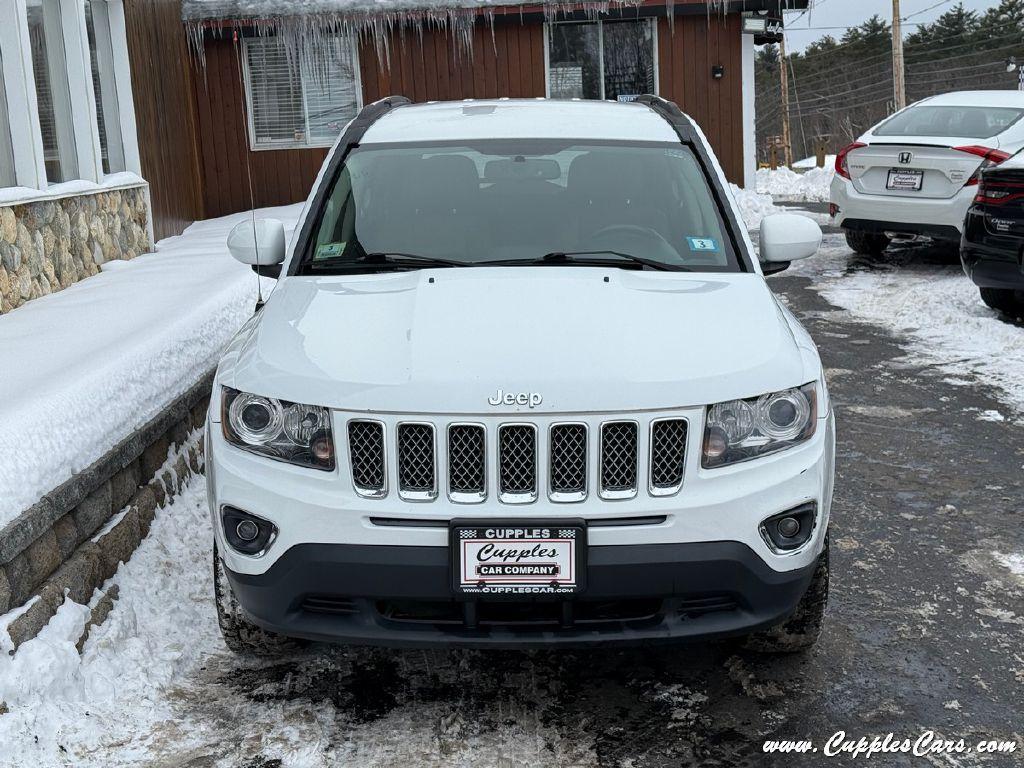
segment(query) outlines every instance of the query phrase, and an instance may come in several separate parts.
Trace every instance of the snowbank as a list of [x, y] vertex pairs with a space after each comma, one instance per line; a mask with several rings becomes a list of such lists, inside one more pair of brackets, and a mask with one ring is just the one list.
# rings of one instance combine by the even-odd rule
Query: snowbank
[[[215, 364], [220, 350], [252, 312], [256, 294], [256, 278], [250, 270], [232, 259], [224, 246], [228, 231], [245, 213], [191, 225], [184, 235], [160, 242], [156, 253], [144, 255], [0, 316], [0, 347], [3, 363], [0, 380], [0, 526], [99, 457], [169, 404]], [[298, 205], [259, 212], [279, 218], [292, 228], [302, 207]]]
[[[9, 656], [0, 633], [0, 699], [11, 710], [0, 718], [0, 743], [4, 744], [0, 765], [111, 765], [110, 757], [90, 755], [98, 746], [114, 744], [119, 764], [139, 764], [158, 723], [176, 718], [161, 690], [194, 667], [203, 656], [222, 650], [213, 608], [208, 543], [211, 534], [203, 480], [197, 477], [169, 507], [159, 511], [149, 537], [112, 580], [119, 585], [119, 599], [106, 621], [92, 631], [80, 657], [75, 645], [89, 616], [88, 608], [67, 600], [39, 635], [20, 646], [16, 654]], [[77, 743], [67, 752], [68, 738]]]
[[755, 229], [759, 227], [763, 217], [781, 212], [773, 203], [771, 196], [739, 187], [734, 184], [730, 184], [731, 190], [741, 211], [744, 221], [748, 229]]
[[788, 168], [779, 168], [775, 170], [761, 169], [756, 172], [756, 190], [760, 193], [770, 195], [774, 198], [819, 202], [827, 202], [829, 198], [829, 189], [834, 176], [834, 164], [821, 168], [813, 168], [804, 173], [797, 173]]

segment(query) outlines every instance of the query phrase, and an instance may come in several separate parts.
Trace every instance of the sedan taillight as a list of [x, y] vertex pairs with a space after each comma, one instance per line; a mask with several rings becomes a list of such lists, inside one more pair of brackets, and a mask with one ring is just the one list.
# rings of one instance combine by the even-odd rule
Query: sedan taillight
[[1017, 200], [1024, 199], [1024, 183], [1017, 183], [987, 180], [982, 177], [974, 202], [976, 203], [995, 206], [1001, 206]]
[[840, 150], [836, 156], [835, 167], [836, 174], [847, 179], [851, 179], [848, 167], [847, 159], [850, 152], [856, 149], [862, 148], [868, 145], [860, 142], [855, 142]]
[[978, 185], [981, 179], [981, 174], [988, 169], [997, 166], [1011, 157], [1011, 155], [1000, 150], [978, 145], [969, 145], [965, 146], [955, 147], [954, 150], [974, 155], [982, 158], [982, 163], [971, 177], [966, 181], [965, 186], [973, 186]]

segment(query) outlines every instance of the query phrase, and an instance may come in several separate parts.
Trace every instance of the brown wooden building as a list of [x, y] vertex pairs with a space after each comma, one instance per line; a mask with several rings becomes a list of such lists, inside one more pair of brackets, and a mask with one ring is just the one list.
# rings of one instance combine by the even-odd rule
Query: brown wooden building
[[165, 0], [137, 0], [126, 13], [143, 174], [150, 183], [156, 237], [177, 233], [191, 220], [304, 200], [334, 138], [361, 105], [390, 94], [403, 94], [416, 101], [504, 97], [600, 98], [626, 100], [652, 90], [678, 103], [706, 132], [732, 182], [751, 181], [754, 165], [753, 35], [744, 31], [745, 19], [808, 5], [806, 0], [641, 0], [635, 3], [610, 2], [605, 13], [594, 12], [592, 3], [466, 5], [466, 0], [453, 0], [453, 7], [418, 11], [413, 0], [402, 0], [388, 11], [370, 12], [349, 0], [317, 3], [318, 15], [287, 15], [289, 3], [264, 0], [265, 10], [252, 16], [260, 1], [238, 4], [229, 0]]

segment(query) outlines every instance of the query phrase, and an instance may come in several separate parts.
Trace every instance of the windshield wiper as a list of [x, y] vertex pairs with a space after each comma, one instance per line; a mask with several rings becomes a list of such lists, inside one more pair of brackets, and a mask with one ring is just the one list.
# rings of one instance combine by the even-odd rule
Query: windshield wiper
[[587, 259], [578, 257], [610, 255], [654, 270], [665, 271], [682, 271], [687, 272], [692, 270], [685, 266], [669, 264], [619, 251], [598, 249], [598, 250], [564, 251], [552, 252], [538, 258], [515, 259], [480, 262], [479, 266], [519, 266], [572, 264], [608, 266], [607, 262], [602, 259]]
[[325, 259], [313, 260], [306, 265], [314, 272], [318, 272], [324, 269], [335, 269], [343, 267], [358, 268], [379, 266], [400, 268], [449, 267], [465, 267], [470, 265], [465, 262], [412, 253], [396, 252], [371, 252], [359, 257], [353, 258], [339, 256]]

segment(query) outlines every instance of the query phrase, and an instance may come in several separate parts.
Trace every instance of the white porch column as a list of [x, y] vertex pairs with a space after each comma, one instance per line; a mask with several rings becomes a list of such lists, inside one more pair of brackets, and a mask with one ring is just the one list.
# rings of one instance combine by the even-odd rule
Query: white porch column
[[0, 25], [0, 54], [3, 64], [3, 75], [6, 95], [17, 185], [41, 190], [47, 187], [46, 173], [30, 44], [25, 0], [0, 0], [0, 10], [7, 21]]
[[753, 190], [756, 185], [757, 155], [756, 136], [755, 77], [755, 48], [753, 35], [744, 34], [742, 38], [742, 102], [744, 187]]
[[60, 13], [65, 53], [67, 82], [70, 99], [74, 140], [78, 169], [77, 178], [95, 182], [103, 177], [101, 148], [98, 132], [98, 124], [88, 37], [83, 0], [59, 0]]
[[122, 0], [110, 0], [106, 3], [109, 20], [110, 39], [121, 135], [126, 170], [141, 176], [142, 174], [132, 89], [125, 17]]

